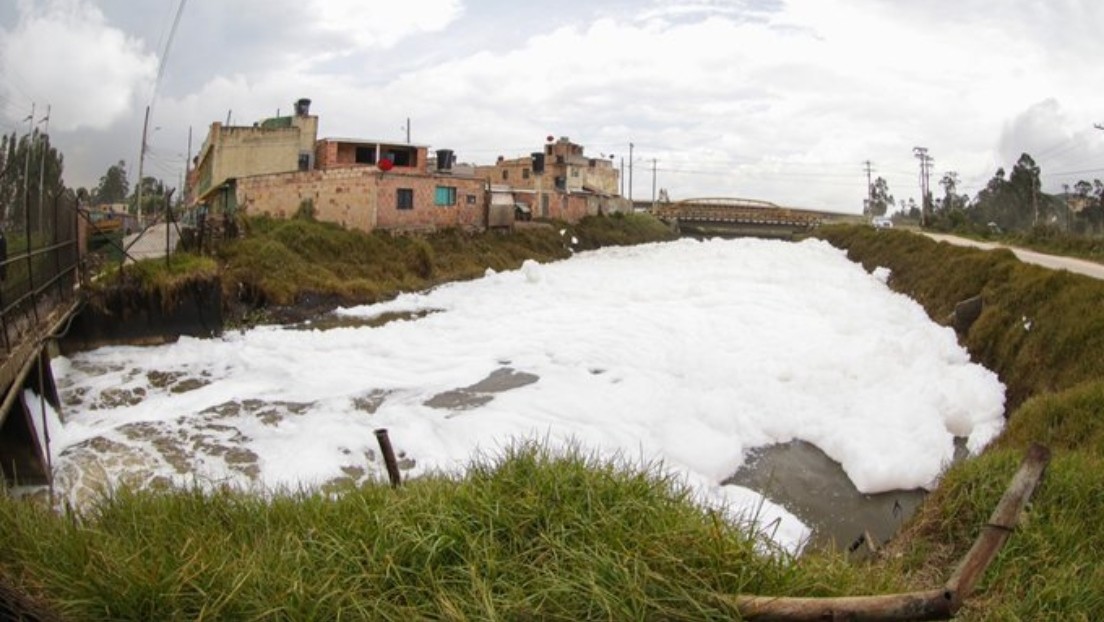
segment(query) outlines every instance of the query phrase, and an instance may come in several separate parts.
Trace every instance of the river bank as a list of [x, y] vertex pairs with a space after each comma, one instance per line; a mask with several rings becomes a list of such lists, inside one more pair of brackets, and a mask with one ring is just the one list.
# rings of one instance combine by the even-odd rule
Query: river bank
[[[45, 592], [103, 604], [107, 598], [132, 619], [200, 610], [210, 602], [188, 591], [172, 603], [157, 598], [164, 588], [146, 587], [149, 575], [171, 582], [175, 572], [192, 573], [179, 565], [176, 542], [199, 516], [217, 516], [197, 538], [223, 542], [222, 550], [251, 552], [235, 560], [211, 551], [193, 559], [202, 567], [223, 569], [204, 576], [206, 594], [245, 590], [246, 598], [220, 602], [220, 613], [232, 614], [253, 595], [272, 603], [270, 587], [290, 584], [274, 554], [315, 549], [318, 542], [343, 542], [335, 527], [360, 524], [359, 508], [397, 512], [375, 521], [384, 531], [358, 529], [354, 541], [375, 543], [370, 551], [324, 548], [363, 571], [352, 588], [328, 599], [310, 586], [344, 580], [321, 564], [310, 564], [311, 582], [304, 582], [301, 561], [298, 588], [282, 592], [287, 613], [305, 615], [321, 602], [349, 611], [368, 606], [398, 615], [441, 610], [434, 597], [459, 584], [492, 598], [500, 614], [586, 617], [595, 600], [567, 596], [596, 596], [621, 612], [699, 619], [732, 615], [723, 596], [739, 591], [791, 595], [864, 594], [940, 585], [986, 519], [1028, 441], [1039, 440], [1059, 450], [1029, 520], [1017, 533], [961, 619], [1094, 619], [1101, 611], [1101, 575], [1090, 555], [1101, 543], [1101, 531], [1084, 518], [1104, 509], [1100, 481], [1104, 386], [1078, 378], [1092, 377], [1101, 352], [1091, 330], [1099, 325], [1100, 292], [1069, 276], [1035, 271], [997, 254], [952, 251], [933, 242], [853, 228], [822, 233], [870, 269], [891, 268], [890, 285], [922, 302], [934, 319], [946, 320], [956, 301], [981, 293], [987, 301], [979, 320], [961, 336], [976, 359], [999, 367], [1016, 400], [1007, 431], [980, 458], [952, 468], [901, 537], [867, 564], [853, 564], [826, 552], [803, 557], [799, 565], [763, 563], [735, 552], [730, 532], [705, 515], [702, 532], [665, 511], [686, 502], [685, 495], [636, 497], [650, 477], [587, 461], [554, 462], [521, 452], [503, 465], [492, 465], [457, 490], [454, 482], [417, 484], [417, 492], [396, 494], [367, 487], [340, 511], [309, 495], [267, 506], [226, 493], [213, 500], [196, 494], [173, 498], [123, 493], [99, 514], [107, 521], [88, 525], [106, 544], [79, 533], [64, 537], [48, 519], [4, 506], [6, 569], [19, 568], [24, 576], [44, 577], [23, 564], [41, 552], [52, 574], [71, 557], [77, 578]], [[135, 543], [159, 554], [132, 571], [110, 565], [88, 578], [86, 561], [90, 550], [98, 560], [131, 559]], [[497, 573], [480, 574], [478, 586], [451, 571], [450, 560], [469, 570], [474, 560], [493, 560]], [[473, 617], [486, 612], [487, 599], [467, 600], [455, 593], [451, 609]], [[471, 541], [485, 533], [490, 538], [507, 524], [525, 536], [522, 541]], [[526, 570], [546, 568], [548, 559], [580, 563], [550, 568], [554, 575], [535, 577]], [[563, 534], [554, 548], [533, 547], [533, 536]], [[676, 575], [691, 577], [697, 599], [683, 600], [689, 588], [671, 582]], [[533, 594], [558, 597], [558, 608], [534, 607]], [[1052, 312], [1079, 341], [1058, 340]], [[591, 577], [590, 589], [552, 578]], [[548, 494], [560, 501], [562, 513], [548, 517]], [[592, 526], [585, 517], [607, 516], [611, 521]], [[280, 551], [261, 549], [259, 543], [280, 541]], [[539, 554], [537, 559], [504, 555], [509, 551]], [[636, 600], [633, 593], [658, 595], [659, 601]], [[658, 521], [645, 530], [632, 517]], [[648, 568], [644, 573], [611, 572], [616, 569]], [[591, 527], [619, 527], [629, 530], [596, 532]], [[401, 593], [411, 595], [400, 603], [386, 596]], [[390, 533], [415, 535], [413, 539], [392, 538]], [[633, 508], [628, 516], [614, 508]], [[1040, 360], [1053, 369], [1037, 369]], [[638, 541], [647, 547], [625, 548]]]
[[1055, 455], [1030, 511], [985, 579], [983, 590], [958, 616], [966, 620], [1088, 620], [1104, 618], [1104, 568], [1097, 563], [1096, 552], [1104, 548], [1104, 530], [1091, 518], [1104, 512], [1104, 401], [1104, 283], [1086, 276], [1021, 263], [1010, 251], [963, 248], [900, 231], [878, 231], [861, 227], [823, 228], [817, 235], [848, 251], [848, 256], [870, 269], [879, 265], [890, 270], [889, 286], [921, 303], [931, 318], [951, 325], [956, 303], [978, 296], [982, 302], [981, 314], [958, 337], [974, 359], [997, 373], [1008, 388], [1007, 428], [979, 458], [952, 466], [900, 536], [883, 553], [876, 567], [908, 577], [911, 588], [930, 587], [946, 579], [955, 561], [970, 547], [979, 525], [985, 522], [1022, 455], [1032, 442], [1047, 445]]

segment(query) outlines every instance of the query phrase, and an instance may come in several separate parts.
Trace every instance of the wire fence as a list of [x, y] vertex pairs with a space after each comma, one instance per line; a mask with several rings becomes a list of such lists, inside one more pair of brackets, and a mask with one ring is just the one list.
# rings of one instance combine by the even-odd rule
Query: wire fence
[[39, 201], [24, 201], [20, 204], [2, 206], [6, 218], [0, 234], [0, 348], [8, 353], [31, 338], [36, 338], [46, 322], [52, 321], [60, 309], [68, 308], [77, 298], [80, 279], [80, 256], [78, 228], [77, 198], [70, 192], [66, 191], [54, 196], [45, 193]]

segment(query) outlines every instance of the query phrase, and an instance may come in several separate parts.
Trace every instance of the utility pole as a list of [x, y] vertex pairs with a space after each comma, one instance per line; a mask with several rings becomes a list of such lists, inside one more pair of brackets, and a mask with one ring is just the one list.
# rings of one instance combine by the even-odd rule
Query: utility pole
[[1038, 199], [1038, 193], [1040, 182], [1037, 175], [1032, 181], [1032, 194], [1033, 216], [1033, 227], [1038, 225], [1039, 218]]
[[[42, 153], [40, 161], [40, 170], [38, 196], [38, 210], [39, 218], [43, 219], [43, 205], [44, 183], [47, 146], [46, 141], [48, 134], [51, 107], [48, 103], [46, 116], [38, 122], [45, 123], [43, 134], [43, 138]], [[40, 219], [40, 226], [44, 221]]]
[[868, 183], [868, 194], [867, 203], [864, 211], [864, 215], [872, 215], [874, 202], [874, 190], [872, 182], [872, 163], [869, 159], [864, 162]]
[[628, 196], [630, 203], [632, 202], [633, 184], [633, 153], [634, 145], [631, 141], [629, 144], [629, 173], [628, 192]]
[[405, 129], [406, 143], [409, 145], [411, 142], [411, 121], [408, 116], [406, 119]]
[[927, 148], [923, 147], [913, 147], [914, 155], [920, 162], [920, 185], [922, 201], [921, 208], [921, 226], [926, 226], [929, 224], [930, 208], [930, 202], [929, 180], [930, 168], [934, 160], [928, 154]]
[[35, 105], [32, 101], [32, 108], [31, 113], [27, 120], [29, 122], [27, 140], [27, 150], [25, 156], [25, 165], [23, 179], [23, 192], [25, 225], [25, 229], [27, 244], [26, 248], [29, 254], [30, 248], [30, 216], [29, 193], [29, 171], [31, 156], [31, 149], [33, 145], [34, 116], [35, 112]]
[[[28, 288], [34, 292], [33, 264], [31, 221], [31, 211], [29, 197], [29, 170], [33, 141], [34, 115], [35, 107], [33, 102], [29, 124], [27, 150], [25, 158], [24, 185], [24, 202], [25, 234]], [[38, 326], [38, 304], [31, 304], [35, 318], [35, 326]]]
[[183, 191], [182, 200], [183, 208], [187, 208], [189, 204], [190, 192], [187, 184], [188, 184], [190, 177], [190, 170], [192, 155], [192, 127], [189, 125], [188, 136], [188, 143], [184, 178], [182, 184]]
[[144, 162], [147, 146], [147, 138], [150, 108], [147, 104], [145, 111], [145, 117], [141, 139], [137, 186], [136, 193], [136, 211], [140, 223], [144, 226], [144, 220], [142, 216], [143, 181], [144, 167]]
[[652, 210], [655, 210], [656, 204], [656, 181], [657, 163], [657, 159], [653, 157], [652, 162], [653, 165], [652, 170]]
[[626, 196], [625, 189], [625, 167], [624, 158], [622, 155], [619, 159], [620, 165], [620, 170], [619, 181], [620, 189], [619, 193], [622, 197]]
[[1066, 212], [1067, 212], [1066, 225], [1066, 232], [1069, 233], [1070, 229], [1071, 214], [1069, 184], [1063, 184]]

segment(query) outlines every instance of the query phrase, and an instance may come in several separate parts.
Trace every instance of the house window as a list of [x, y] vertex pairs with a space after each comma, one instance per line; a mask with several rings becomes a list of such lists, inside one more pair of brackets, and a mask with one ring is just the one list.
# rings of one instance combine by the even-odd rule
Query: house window
[[503, 180], [507, 180], [509, 175], [509, 170], [507, 169], [503, 169], [502, 172], [502, 178]]
[[466, 202], [467, 204], [472, 205], [476, 204], [477, 200], [477, 199], [476, 195], [471, 194], [467, 194], [469, 195], [466, 195]]
[[391, 160], [394, 166], [399, 167], [413, 167], [415, 158], [412, 152], [408, 150], [396, 149], [391, 149], [384, 154], [384, 158]]
[[407, 188], [398, 188], [396, 196], [396, 207], [400, 210], [410, 210], [414, 209], [414, 193], [413, 189]]
[[355, 162], [361, 164], [376, 164], [376, 151], [375, 147], [370, 147], [358, 146], [355, 150]]
[[571, 171], [571, 177], [575, 178], [579, 177], [579, 169], [572, 166]]
[[300, 153], [298, 159], [298, 167], [299, 171], [305, 171], [309, 170], [310, 166], [310, 154], [306, 153]]
[[523, 168], [522, 171], [522, 178], [525, 179], [529, 179], [530, 177], [530, 169], [528, 168]]
[[456, 204], [457, 200], [457, 196], [456, 187], [444, 186], [437, 186], [435, 194], [435, 205], [440, 206], [451, 206]]

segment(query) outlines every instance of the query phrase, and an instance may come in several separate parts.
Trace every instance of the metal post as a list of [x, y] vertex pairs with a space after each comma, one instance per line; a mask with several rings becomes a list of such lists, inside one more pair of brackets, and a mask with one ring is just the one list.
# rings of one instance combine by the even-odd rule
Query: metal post
[[150, 109], [148, 105], [145, 110], [145, 116], [141, 140], [138, 174], [138, 185], [136, 191], [136, 214], [139, 219], [140, 224], [144, 224], [144, 219], [142, 219], [143, 177], [144, 173], [144, 160], [147, 147], [147, 137]]
[[401, 484], [401, 475], [399, 471], [395, 455], [389, 439], [387, 428], [379, 428], [374, 432], [381, 450], [392, 488], [398, 488]]
[[629, 144], [629, 170], [628, 193], [628, 198], [631, 204], [633, 197], [633, 153], [634, 145], [631, 141]]

